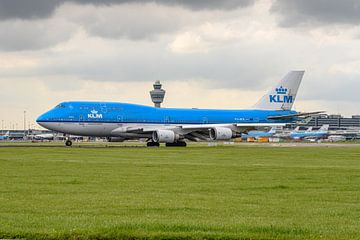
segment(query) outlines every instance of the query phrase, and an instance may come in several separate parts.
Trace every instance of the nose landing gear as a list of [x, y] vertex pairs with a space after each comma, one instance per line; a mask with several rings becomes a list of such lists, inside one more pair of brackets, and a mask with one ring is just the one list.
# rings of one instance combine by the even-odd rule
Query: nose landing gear
[[65, 135], [63, 136], [67, 137], [64, 139], [66, 139], [65, 144], [65, 146], [70, 147], [72, 146], [72, 143], [71, 138]]
[[65, 143], [66, 146], [68, 147], [72, 146], [72, 141], [70, 140], [66, 140]]

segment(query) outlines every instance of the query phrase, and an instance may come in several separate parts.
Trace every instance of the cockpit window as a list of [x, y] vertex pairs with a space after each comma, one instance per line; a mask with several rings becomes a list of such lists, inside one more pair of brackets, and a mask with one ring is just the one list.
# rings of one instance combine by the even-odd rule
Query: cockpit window
[[63, 104], [59, 104], [54, 108], [65, 108], [65, 105]]

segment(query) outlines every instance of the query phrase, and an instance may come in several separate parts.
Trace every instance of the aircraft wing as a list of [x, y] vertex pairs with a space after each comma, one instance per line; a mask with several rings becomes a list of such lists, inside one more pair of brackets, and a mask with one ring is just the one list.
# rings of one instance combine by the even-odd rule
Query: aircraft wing
[[180, 135], [189, 140], [194, 141], [199, 141], [203, 140], [207, 141], [211, 140], [210, 133], [212, 129], [219, 128], [224, 128], [231, 129], [235, 136], [240, 136], [241, 133], [246, 133], [253, 130], [267, 130], [267, 128], [272, 127], [285, 126], [285, 123], [231, 123], [227, 124], [203, 124], [169, 125], [155, 126], [157, 125], [150, 126], [146, 126], [122, 127], [117, 128], [112, 131], [112, 136], [122, 136], [125, 134], [134, 134], [138, 136], [142, 136], [148, 138], [154, 132], [161, 130], [170, 130]]
[[116, 135], [120, 133], [150, 133], [155, 131], [159, 129], [155, 127], [149, 127], [143, 126], [145, 127], [121, 127], [117, 128], [112, 131], [112, 134]]
[[266, 128], [273, 127], [284, 126], [287, 124], [283, 123], [235, 123], [233, 124], [205, 124], [185, 125], [181, 126], [177, 129], [173, 129], [176, 131], [181, 131], [179, 132], [185, 136], [185, 138], [186, 138], [190, 140], [197, 141], [198, 139], [203, 140], [209, 140], [209, 135], [210, 129], [217, 128], [226, 128], [230, 129], [238, 134], [239, 137], [241, 133], [246, 133], [253, 130], [266, 130]]
[[267, 127], [284, 126], [287, 124], [283, 123], [235, 123], [233, 124], [203, 124], [187, 125], [179, 126], [183, 129], [189, 129], [187, 130], [196, 129], [209, 129], [215, 127], [220, 127], [237, 128], [235, 127], [242, 128], [260, 128]]
[[270, 127], [286, 126], [286, 123], [235, 123], [233, 124], [204, 124], [186, 125], [180, 126], [179, 129], [182, 133], [191, 134], [194, 132], [200, 132], [204, 133], [210, 131], [208, 130], [214, 128], [218, 127], [223, 128], [228, 128], [238, 133], [245, 133], [249, 131], [256, 130], [265, 130]]
[[120, 135], [124, 133], [143, 134], [148, 134], [154, 132], [158, 130], [171, 130], [191, 140], [197, 139], [208, 140], [209, 136], [209, 130], [215, 128], [226, 128], [230, 129], [235, 132], [240, 133], [245, 133], [252, 130], [265, 130], [266, 128], [280, 126], [285, 126], [285, 123], [236, 123], [232, 124], [201, 124], [181, 125], [155, 126], [146, 126], [124, 127], [120, 127], [111, 131], [114, 136]]
[[273, 116], [269, 116], [268, 119], [271, 120], [285, 120], [290, 119], [295, 117], [308, 116], [318, 115], [319, 114], [324, 113], [324, 111], [319, 111], [315, 112], [301, 113], [285, 115]]
[[187, 125], [179, 126], [183, 129], [207, 129], [215, 127], [247, 127], [251, 128], [254, 127], [269, 127], [284, 126], [287, 124], [283, 123], [236, 123], [232, 124], [199, 124]]
[[240, 123], [235, 125], [238, 127], [261, 127], [259, 128], [264, 127], [271, 127], [284, 126], [288, 123]]
[[268, 127], [284, 126], [287, 124], [283, 123], [236, 123], [234, 124], [199, 124], [168, 126], [164, 128], [165, 127], [157, 128], [156, 126], [152, 126], [148, 127], [147, 126], [141, 127], [120, 127], [116, 129], [113, 130], [113, 133], [119, 132], [136, 133], [143, 133], [152, 132], [161, 129], [184, 130], [189, 132], [193, 131], [197, 131], [206, 130], [216, 127], [219, 127], [230, 128], [234, 130], [239, 129], [252, 129]]

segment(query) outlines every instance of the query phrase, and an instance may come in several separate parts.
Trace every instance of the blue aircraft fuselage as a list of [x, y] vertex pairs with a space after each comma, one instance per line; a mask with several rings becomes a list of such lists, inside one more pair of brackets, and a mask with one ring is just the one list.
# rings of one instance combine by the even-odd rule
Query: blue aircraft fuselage
[[191, 109], [169, 108], [157, 108], [146, 106], [133, 104], [110, 102], [63, 102], [51, 110], [41, 115], [37, 120], [38, 123], [54, 122], [65, 123], [128, 123], [151, 124], [177, 124], [181, 125], [192, 124], [216, 124], [239, 123], [285, 123], [295, 121], [296, 117], [283, 120], [269, 120], [268, 117], [273, 116], [279, 116], [295, 114], [298, 113], [294, 111], [274, 110], [227, 110], [205, 109]]
[[328, 134], [328, 132], [304, 132], [302, 133], [294, 133], [290, 134], [290, 137], [297, 139], [306, 138], [325, 138]]

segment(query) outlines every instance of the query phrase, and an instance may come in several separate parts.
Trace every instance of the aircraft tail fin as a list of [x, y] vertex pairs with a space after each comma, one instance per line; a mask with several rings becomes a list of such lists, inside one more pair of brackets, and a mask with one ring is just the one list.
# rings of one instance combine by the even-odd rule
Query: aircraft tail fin
[[272, 134], [277, 133], [275, 132], [279, 129], [278, 128], [274, 126], [270, 129], [269, 133]]
[[326, 125], [322, 125], [320, 129], [318, 130], [321, 131], [328, 131], [329, 127], [329, 126], [327, 123]]
[[309, 127], [306, 131], [307, 132], [311, 132], [313, 129], [313, 127]]
[[291, 110], [293, 105], [301, 82], [305, 71], [290, 71], [282, 80], [265, 95], [255, 104], [254, 108], [264, 110]]
[[300, 126], [298, 126], [292, 131], [294, 132], [298, 132], [300, 130]]

